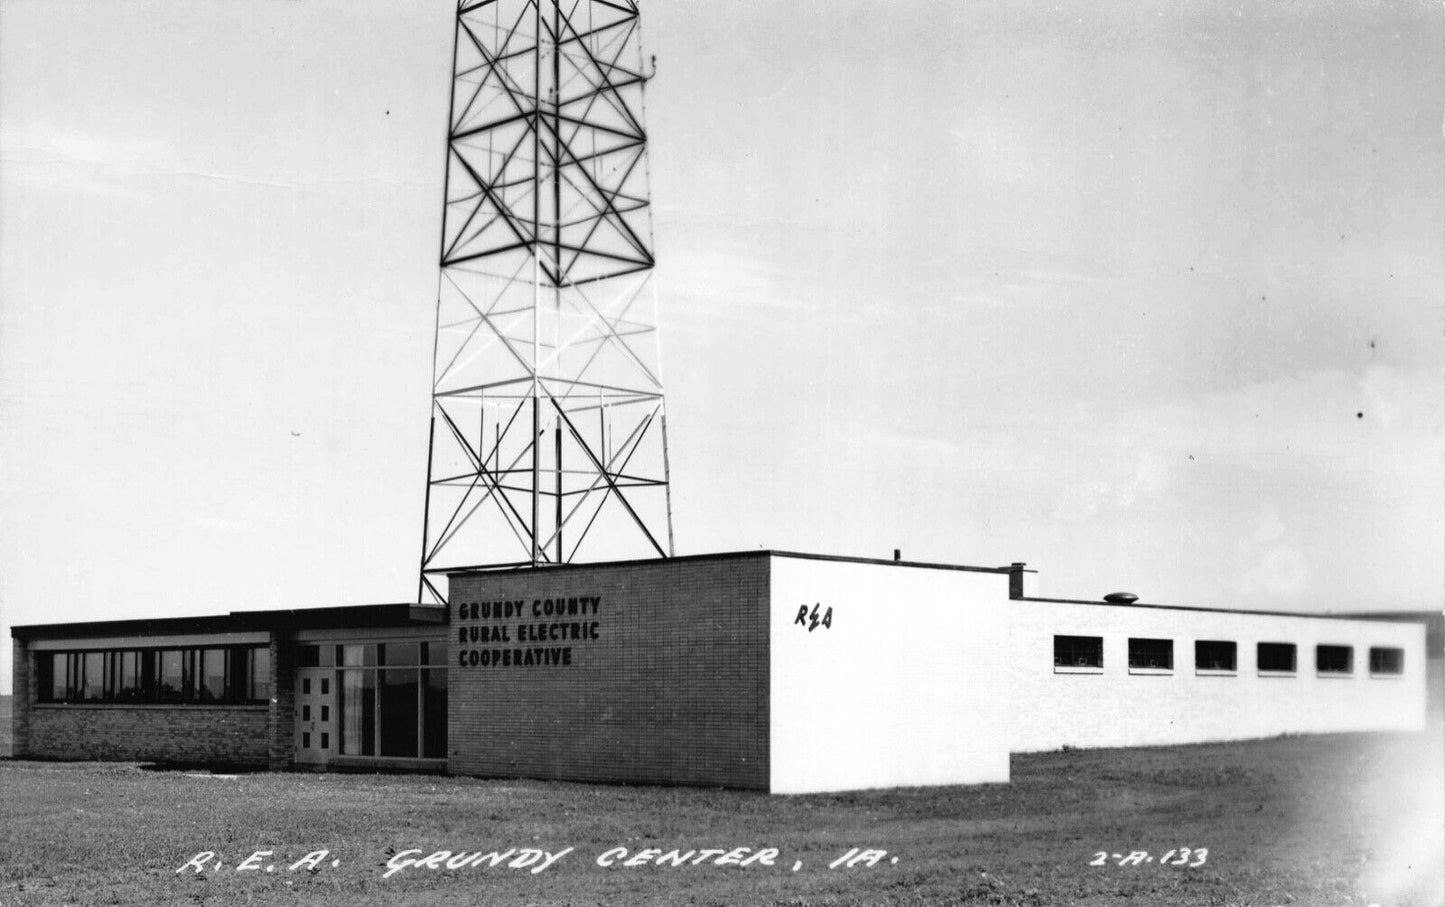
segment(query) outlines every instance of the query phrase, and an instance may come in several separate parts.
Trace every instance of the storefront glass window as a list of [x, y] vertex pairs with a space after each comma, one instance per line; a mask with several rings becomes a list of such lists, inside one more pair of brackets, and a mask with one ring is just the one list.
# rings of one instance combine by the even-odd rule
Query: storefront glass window
[[381, 677], [380, 697], [381, 701], [381, 755], [395, 757], [418, 757], [418, 670], [410, 668], [380, 671]]

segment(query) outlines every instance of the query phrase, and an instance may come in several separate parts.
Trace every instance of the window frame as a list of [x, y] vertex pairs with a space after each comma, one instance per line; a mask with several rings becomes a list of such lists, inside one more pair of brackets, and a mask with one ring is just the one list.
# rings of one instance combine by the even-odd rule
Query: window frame
[[[1194, 647], [1195, 674], [1201, 676], [1238, 676], [1238, 642], [1233, 640], [1203, 639], [1195, 639]], [[1201, 660], [1206, 654], [1205, 646], [1214, 647], [1228, 647], [1229, 656], [1229, 667], [1206, 666], [1201, 664]]]
[[[267, 651], [267, 671], [269, 676], [269, 644], [149, 647], [137, 646], [51, 650], [35, 653], [38, 682], [34, 702], [38, 705], [137, 706], [250, 706], [270, 704], [269, 690], [265, 698], [256, 698], [254, 685], [242, 681], [234, 665], [254, 662], [256, 651]], [[205, 651], [222, 662], [222, 696], [209, 698], [202, 695], [200, 669], [206, 666]], [[179, 663], [179, 692], [164, 696], [160, 683], [167, 655]], [[92, 682], [90, 666], [96, 665], [100, 680], [100, 697], [87, 697], [87, 685]]]
[[[421, 762], [446, 758], [447, 735], [446, 716], [450, 682], [445, 645], [415, 640], [349, 643], [337, 646], [333, 657], [327, 652], [320, 660], [333, 660], [338, 693], [336, 705], [338, 744], [337, 755], [343, 759], [380, 760], [403, 762]], [[413, 720], [415, 755], [388, 755], [383, 750], [393, 729], [387, 727], [386, 681], [405, 672], [413, 673], [415, 715]], [[369, 699], [369, 733], [357, 739], [361, 752], [345, 752], [348, 688]], [[387, 646], [417, 645], [416, 662], [389, 663]], [[357, 705], [355, 718], [365, 729], [368, 722], [366, 704]], [[348, 675], [369, 680], [347, 686]], [[440, 685], [431, 683], [432, 677], [441, 677]], [[428, 724], [428, 717], [441, 724]], [[441, 753], [431, 752], [439, 744]]]
[[[1101, 674], [1104, 670], [1104, 638], [1100, 636], [1086, 636], [1070, 634], [1053, 634], [1054, 654], [1053, 673], [1058, 674]], [[1061, 663], [1059, 653], [1061, 640], [1078, 641], [1097, 641], [1097, 663], [1089, 663], [1079, 664], [1076, 656], [1074, 664]]]
[[[1403, 647], [1395, 646], [1370, 646], [1368, 650], [1369, 668], [1369, 677], [1376, 678], [1392, 679], [1402, 677], [1405, 673], [1405, 651]], [[1395, 653], [1398, 657], [1395, 661], [1393, 670], [1388, 669], [1388, 665], [1377, 668], [1377, 654], [1382, 655], [1387, 653]]]
[[[1256, 672], [1259, 677], [1296, 677], [1298, 673], [1298, 644], [1290, 642], [1283, 642], [1268, 640], [1256, 641]], [[1278, 647], [1287, 647], [1290, 651], [1292, 667], [1288, 670], [1277, 668], [1265, 668], [1261, 666], [1261, 655], [1265, 646]]]
[[[1174, 674], [1175, 670], [1174, 645], [1175, 640], [1171, 638], [1139, 637], [1128, 637], [1128, 670], [1130, 674], [1145, 676], [1165, 676]], [[1168, 659], [1168, 666], [1150, 665], [1136, 665], [1136, 644], [1162, 643], [1167, 645]]]
[[[1354, 676], [1354, 646], [1350, 644], [1318, 643], [1315, 646], [1315, 671], [1317, 677], [1346, 678]], [[1346, 665], [1344, 669], [1325, 668], [1322, 663], [1325, 650], [1342, 650], [1347, 653]]]

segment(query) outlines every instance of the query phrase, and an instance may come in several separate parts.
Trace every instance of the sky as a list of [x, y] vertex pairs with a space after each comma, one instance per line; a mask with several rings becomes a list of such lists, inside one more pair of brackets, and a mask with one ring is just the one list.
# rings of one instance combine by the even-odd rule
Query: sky
[[[1125, 589], [1150, 602], [1295, 611], [1436, 609], [1445, 603], [1445, 17], [1440, 3], [740, 2], [643, 4], [643, 45], [657, 66], [646, 100], [677, 553], [770, 548], [989, 566], [1028, 561], [1047, 596], [1090, 598]], [[421, 534], [452, 20], [450, 3], [0, 0], [0, 622], [5, 625], [412, 600]]]

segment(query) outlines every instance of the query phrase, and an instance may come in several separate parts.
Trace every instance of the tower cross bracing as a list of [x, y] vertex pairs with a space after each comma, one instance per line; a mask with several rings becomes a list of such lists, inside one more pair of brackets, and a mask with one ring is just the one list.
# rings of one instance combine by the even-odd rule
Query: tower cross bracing
[[446, 603], [445, 573], [458, 569], [532, 567], [588, 560], [672, 555], [664, 399], [657, 345], [652, 243], [638, 5], [630, 0], [462, 0], [457, 7], [436, 316], [431, 433], [419, 601]]

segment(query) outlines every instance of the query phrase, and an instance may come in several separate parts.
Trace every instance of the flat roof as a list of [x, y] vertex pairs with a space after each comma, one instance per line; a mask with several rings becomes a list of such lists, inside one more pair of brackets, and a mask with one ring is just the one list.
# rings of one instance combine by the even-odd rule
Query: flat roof
[[[1162, 604], [1139, 602], [1115, 602], [1034, 596], [1027, 596], [1013, 600], [1024, 602], [1073, 604], [1132, 609], [1171, 610], [1233, 614], [1238, 614], [1360, 621], [1388, 619], [1403, 622], [1415, 622], [1410, 618], [1402, 615], [1390, 618], [1384, 618], [1361, 612], [1306, 612]], [[1424, 624], [1428, 618], [1421, 614], [1417, 621]]]
[[543, 564], [533, 568], [530, 563], [493, 566], [480, 565], [443, 570], [449, 576], [471, 576], [503, 572], [515, 572], [532, 569], [545, 570], [561, 570], [627, 566], [660, 565], [674, 563], [762, 557], [772, 557], [957, 571], [997, 574], [1009, 574], [1011, 566], [993, 567], [971, 566], [944, 563], [808, 553], [777, 549], [758, 549], [752, 550], [674, 556], [560, 564]]
[[[446, 608], [405, 603], [391, 603], [257, 611], [235, 611], [222, 615], [22, 625], [11, 628], [12, 637], [25, 640], [34, 637], [60, 638], [98, 635], [161, 634], [193, 634], [282, 629], [327, 629], [339, 626], [355, 627], [408, 626], [447, 623]], [[531, 570], [561, 571], [613, 567], [658, 567], [677, 562], [695, 562], [769, 557], [1007, 575], [1016, 567], [1032, 574], [1037, 571], [1021, 563], [995, 567], [973, 566], [909, 560], [821, 554], [762, 548], [754, 550], [537, 566], [526, 564], [464, 567], [445, 571], [448, 576], [460, 577]], [[1183, 611], [1346, 620], [1394, 620], [1434, 624], [1430, 612], [1346, 612], [1322, 613], [1132, 602], [1128, 603], [1027, 595], [1010, 601], [1086, 605], [1101, 607]]]
[[446, 622], [445, 608], [404, 603], [379, 604], [256, 611], [233, 611], [228, 614], [164, 618], [151, 618], [24, 625], [11, 627], [11, 636], [18, 639], [141, 634], [160, 635], [201, 634], [280, 629], [295, 630], [344, 626], [366, 628], [372, 627], [441, 624]]

